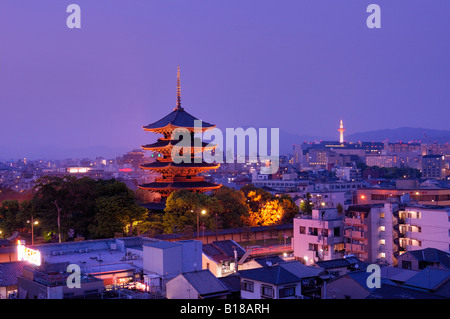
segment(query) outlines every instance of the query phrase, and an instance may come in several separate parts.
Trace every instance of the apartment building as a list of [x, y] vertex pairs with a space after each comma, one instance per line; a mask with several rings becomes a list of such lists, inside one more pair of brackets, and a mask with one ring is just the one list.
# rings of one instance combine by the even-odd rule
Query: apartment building
[[311, 215], [298, 215], [293, 221], [293, 241], [292, 241], [294, 256], [304, 261], [308, 265], [318, 261], [328, 260], [342, 258], [344, 252], [343, 221], [344, 215], [338, 213], [337, 208], [326, 208], [322, 209], [314, 209]]
[[417, 205], [409, 205], [399, 210], [399, 244], [402, 251], [408, 251], [429, 248], [433, 248], [449, 252], [450, 250], [450, 207], [446, 207]]
[[429, 205], [450, 206], [450, 188], [437, 187], [426, 187], [404, 188], [359, 188], [356, 192], [356, 204], [361, 205], [366, 205], [382, 203], [391, 198], [396, 198], [400, 200], [404, 195], [409, 196], [410, 200], [422, 205]]
[[394, 229], [394, 211], [398, 210], [398, 203], [387, 202], [383, 204], [369, 205], [356, 205], [350, 206], [347, 210], [344, 221], [345, 255], [353, 255], [363, 261], [374, 263], [387, 263], [391, 265], [395, 263], [394, 256], [396, 252], [396, 248], [394, 245], [394, 240], [396, 236]]

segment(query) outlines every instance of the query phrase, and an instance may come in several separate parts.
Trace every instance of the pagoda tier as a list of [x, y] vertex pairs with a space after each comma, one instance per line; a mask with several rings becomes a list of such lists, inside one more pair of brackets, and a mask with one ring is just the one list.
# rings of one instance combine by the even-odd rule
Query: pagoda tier
[[[151, 144], [141, 145], [143, 150], [150, 151], [167, 155], [170, 154], [174, 146], [180, 146], [180, 140], [172, 140], [159, 138], [157, 142]], [[203, 142], [199, 139], [191, 139], [190, 145], [192, 152], [197, 153], [202, 152], [205, 150], [212, 150], [217, 146], [211, 145], [205, 142]]]
[[159, 161], [151, 163], [140, 165], [140, 168], [154, 171], [167, 176], [174, 176], [178, 175], [183, 176], [193, 176], [205, 171], [219, 168], [220, 164], [208, 163], [204, 162], [200, 163], [194, 163], [196, 162], [188, 163], [183, 163], [166, 162]]
[[[141, 169], [150, 170], [159, 173], [161, 177], [156, 178], [155, 182], [139, 185], [139, 188], [150, 191], [159, 193], [163, 197], [167, 197], [171, 192], [181, 189], [187, 189], [196, 192], [204, 192], [220, 188], [221, 185], [208, 182], [201, 176], [196, 176], [200, 173], [213, 169], [219, 168], [219, 164], [203, 162], [197, 163], [196, 154], [200, 153], [206, 150], [214, 150], [215, 146], [201, 141], [202, 140], [193, 136], [198, 133], [215, 128], [215, 125], [204, 122], [201, 123], [201, 128], [195, 126], [199, 120], [185, 111], [181, 106], [179, 70], [178, 68], [177, 85], [177, 105], [172, 112], [160, 120], [146, 126], [143, 126], [144, 130], [163, 135], [163, 138], [159, 138], [157, 142], [140, 146], [145, 150], [160, 154], [156, 162], [141, 165]], [[180, 143], [180, 140], [172, 140], [172, 133], [177, 129], [183, 129], [188, 131], [190, 135], [188, 143]], [[173, 147], [179, 147], [178, 155], [183, 157], [183, 152], [187, 151], [186, 158], [179, 163], [173, 161], [172, 156]]]

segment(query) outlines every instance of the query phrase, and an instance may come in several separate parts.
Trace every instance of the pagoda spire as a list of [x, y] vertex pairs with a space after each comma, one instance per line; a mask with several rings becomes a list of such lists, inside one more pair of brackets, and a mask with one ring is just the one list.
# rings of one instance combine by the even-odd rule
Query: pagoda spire
[[175, 109], [173, 110], [182, 110], [183, 108], [181, 106], [181, 92], [180, 75], [180, 68], [178, 65], [177, 76], [177, 105]]

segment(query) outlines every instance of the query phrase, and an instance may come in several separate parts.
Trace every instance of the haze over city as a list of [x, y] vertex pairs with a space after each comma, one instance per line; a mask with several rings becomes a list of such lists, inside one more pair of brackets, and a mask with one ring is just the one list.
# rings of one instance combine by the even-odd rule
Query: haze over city
[[44, 1], [3, 1], [0, 5], [0, 29], [14, 32], [0, 32], [0, 104], [2, 108], [0, 132], [0, 155], [2, 159], [45, 156], [49, 157], [70, 156], [70, 150], [85, 148], [92, 150], [103, 148], [114, 154], [135, 148], [150, 139], [141, 128], [173, 110], [176, 100], [176, 67], [181, 65], [182, 101], [186, 110], [221, 127], [276, 127], [290, 135], [337, 139], [338, 120], [344, 119], [347, 134], [383, 129], [414, 127], [442, 130], [448, 129], [450, 93], [448, 73], [450, 69], [448, 32], [450, 26], [448, 1], [434, 1], [432, 6], [423, 1], [378, 1], [382, 9], [382, 29], [367, 29], [366, 22], [368, 1], [285, 1], [281, 3], [273, 1], [194, 1], [141, 1], [130, 3], [123, 1], [77, 1], [82, 9], [82, 28], [68, 29], [65, 22], [67, 4], [54, 0]]

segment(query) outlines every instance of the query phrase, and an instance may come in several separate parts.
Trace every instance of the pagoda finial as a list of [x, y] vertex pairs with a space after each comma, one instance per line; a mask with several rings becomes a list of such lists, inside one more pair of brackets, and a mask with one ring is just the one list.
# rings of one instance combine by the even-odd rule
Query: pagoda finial
[[178, 65], [177, 78], [177, 105], [175, 109], [176, 110], [182, 110], [181, 103], [181, 92], [180, 75], [180, 68]]

